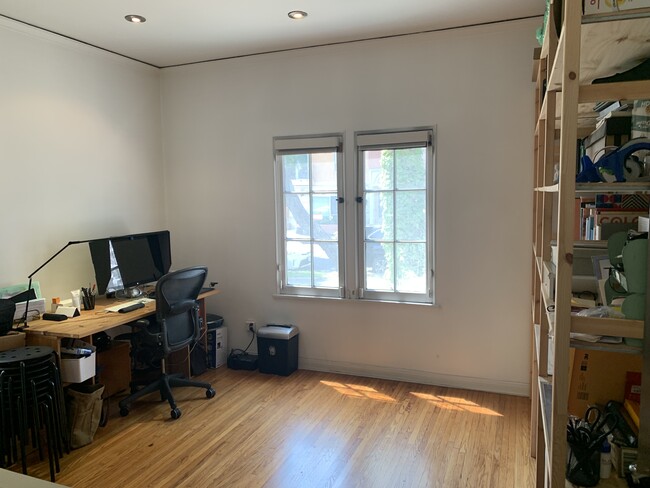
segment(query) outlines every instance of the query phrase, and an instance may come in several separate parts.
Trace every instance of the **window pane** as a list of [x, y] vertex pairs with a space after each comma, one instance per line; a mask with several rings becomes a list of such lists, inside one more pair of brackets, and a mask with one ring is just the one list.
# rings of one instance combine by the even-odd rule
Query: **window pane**
[[408, 148], [406, 149], [399, 149], [395, 151], [396, 188], [400, 190], [409, 189], [426, 189], [426, 148]]
[[339, 288], [338, 262], [338, 244], [335, 242], [314, 242], [314, 286], [326, 288]]
[[369, 290], [382, 291], [394, 291], [394, 286], [393, 245], [384, 243], [366, 242], [365, 245], [365, 275], [366, 287]]
[[311, 238], [310, 221], [310, 199], [308, 194], [285, 194], [285, 235], [287, 238], [300, 239], [300, 238], [307, 239]]
[[285, 241], [286, 254], [285, 258], [287, 282], [288, 286], [300, 286], [311, 287], [311, 246], [309, 242], [291, 241]]
[[309, 191], [309, 181], [310, 173], [309, 154], [298, 154], [294, 155], [286, 155], [282, 156], [283, 188], [285, 192], [302, 192]]
[[336, 192], [337, 188], [337, 171], [336, 152], [329, 152], [327, 153], [316, 153], [312, 155], [312, 190], [315, 192]]
[[336, 194], [313, 194], [312, 199], [313, 236], [315, 239], [336, 241], [338, 237], [338, 203]]
[[426, 239], [426, 191], [397, 191], [395, 196], [396, 202], [396, 241], [417, 241], [424, 242]]
[[393, 228], [393, 217], [394, 213], [393, 206], [393, 192], [377, 192], [365, 193], [364, 198], [364, 211], [365, 233], [366, 239], [377, 240], [392, 240], [394, 235]]
[[396, 267], [397, 280], [397, 292], [426, 293], [426, 245], [423, 243], [396, 243], [397, 260]]
[[364, 190], [391, 190], [393, 187], [393, 182], [394, 150], [379, 150], [377, 151], [363, 151], [364, 177]]

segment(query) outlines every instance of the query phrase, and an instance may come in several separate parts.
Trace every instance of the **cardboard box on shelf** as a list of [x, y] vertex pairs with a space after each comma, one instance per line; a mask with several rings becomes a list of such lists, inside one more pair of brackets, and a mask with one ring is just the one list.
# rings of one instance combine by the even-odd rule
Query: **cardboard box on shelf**
[[0, 351], [5, 351], [25, 346], [25, 333], [17, 331], [10, 331], [5, 335], [0, 337]]
[[588, 407], [595, 404], [605, 405], [608, 401], [613, 400], [623, 403], [625, 395], [626, 376], [629, 371], [641, 371], [643, 357], [639, 355], [616, 353], [605, 351], [576, 349], [573, 359], [569, 394], [568, 413], [577, 416], [583, 416]]

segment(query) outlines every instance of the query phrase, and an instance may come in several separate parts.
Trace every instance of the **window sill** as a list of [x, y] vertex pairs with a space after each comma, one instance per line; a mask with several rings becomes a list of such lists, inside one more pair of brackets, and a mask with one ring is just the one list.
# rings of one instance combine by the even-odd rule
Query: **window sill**
[[373, 299], [365, 299], [341, 297], [327, 297], [321, 296], [299, 295], [281, 294], [275, 293], [271, 296], [275, 298], [301, 299], [316, 300], [337, 301], [353, 302], [360, 303], [378, 303], [400, 305], [411, 305], [438, 308], [441, 306], [435, 303], [411, 302]]

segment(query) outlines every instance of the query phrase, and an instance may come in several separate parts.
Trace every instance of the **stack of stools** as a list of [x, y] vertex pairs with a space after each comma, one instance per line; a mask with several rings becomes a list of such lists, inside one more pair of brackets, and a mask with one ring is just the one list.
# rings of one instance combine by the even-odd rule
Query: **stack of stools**
[[57, 358], [52, 348], [41, 346], [29, 346], [0, 352], [0, 467], [8, 467], [18, 462], [20, 452], [23, 474], [27, 474], [27, 445], [31, 442], [32, 447], [38, 449], [39, 457], [43, 461], [43, 433], [47, 444], [51, 482], [55, 480], [55, 473], [60, 471], [59, 460], [64, 451], [69, 453], [69, 437], [63, 392]]

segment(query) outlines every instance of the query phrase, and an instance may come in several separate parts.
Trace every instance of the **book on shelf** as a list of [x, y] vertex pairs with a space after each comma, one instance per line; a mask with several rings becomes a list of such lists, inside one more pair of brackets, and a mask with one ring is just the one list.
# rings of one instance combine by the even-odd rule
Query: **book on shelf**
[[583, 208], [582, 216], [583, 240], [605, 240], [611, 236], [614, 232], [624, 231], [638, 227], [638, 217], [648, 215], [648, 209], [630, 208], [600, 208], [591, 206]]
[[595, 197], [586, 197], [582, 196], [577, 198], [576, 199], [575, 212], [574, 233], [578, 232], [578, 240], [586, 240], [585, 229], [585, 219], [587, 215], [588, 209], [590, 206], [595, 205]]
[[648, 209], [650, 202], [649, 196], [642, 194], [630, 194], [626, 195], [620, 194], [596, 194], [594, 198], [594, 203], [596, 208], [607, 208], [630, 209], [635, 209], [639, 210]]
[[628, 116], [630, 115], [631, 107], [629, 104], [623, 101], [614, 101], [610, 102], [603, 102], [595, 106], [594, 110], [598, 112], [597, 121], [598, 119], [597, 128], [602, 124], [605, 119], [613, 117]]

